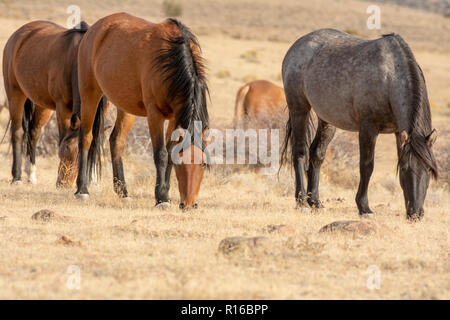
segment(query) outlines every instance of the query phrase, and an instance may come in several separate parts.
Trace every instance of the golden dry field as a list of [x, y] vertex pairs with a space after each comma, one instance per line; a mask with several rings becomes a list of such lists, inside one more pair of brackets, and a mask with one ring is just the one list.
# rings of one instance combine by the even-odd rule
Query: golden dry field
[[[441, 178], [431, 183], [425, 203], [425, 218], [418, 223], [407, 222], [402, 192], [396, 173], [395, 139], [393, 135], [380, 135], [376, 149], [374, 173], [369, 187], [369, 200], [374, 211], [376, 230], [367, 234], [358, 230], [343, 232], [318, 233], [322, 227], [334, 221], [359, 219], [354, 199], [359, 181], [359, 152], [357, 134], [339, 131], [330, 145], [321, 173], [320, 194], [326, 208], [317, 211], [296, 209], [294, 198], [294, 173], [288, 168], [281, 169], [279, 177], [262, 175], [249, 166], [215, 165], [205, 175], [198, 200], [199, 209], [185, 212], [178, 209], [179, 196], [176, 178], [172, 175], [171, 208], [164, 211], [154, 208], [155, 170], [151, 154], [128, 150], [123, 165], [132, 202], [123, 202], [113, 193], [111, 165], [108, 154], [104, 158], [102, 179], [98, 188], [91, 188], [91, 199], [85, 202], [77, 201], [73, 196], [75, 189], [55, 189], [58, 155], [37, 156], [37, 184], [10, 185], [12, 156], [7, 137], [0, 148], [0, 299], [450, 299], [450, 216], [448, 211], [450, 187], [450, 19], [441, 14], [389, 4], [380, 4], [382, 30], [368, 30], [366, 26], [368, 2], [338, 0], [301, 1], [293, 0], [192, 0], [182, 2], [181, 20], [197, 34], [207, 62], [211, 101], [209, 109], [212, 128], [231, 128], [236, 90], [246, 82], [255, 79], [267, 79], [281, 85], [281, 62], [288, 48], [300, 36], [323, 27], [338, 28], [370, 39], [391, 32], [400, 33], [410, 45], [425, 75], [432, 109], [433, 124], [439, 134], [434, 151], [440, 167]], [[0, 49], [17, 27], [32, 20], [49, 20], [65, 25], [68, 15], [65, 10], [73, 1], [40, 0], [0, 0]], [[83, 18], [90, 24], [110, 13], [125, 11], [155, 22], [165, 19], [161, 1], [96, 1], [78, 0]], [[257, 246], [241, 247], [227, 254], [219, 250], [221, 239], [235, 236], [264, 237]], [[376, 266], [381, 280], [379, 289], [368, 289], [371, 266]], [[42, 209], [50, 209], [56, 214], [46, 221], [33, 220], [31, 215]], [[9, 117], [7, 109], [0, 112], [0, 133], [2, 137]], [[79, 268], [80, 287], [74, 288], [70, 285], [74, 275], [70, 266]], [[272, 233], [270, 225], [288, 225]]]

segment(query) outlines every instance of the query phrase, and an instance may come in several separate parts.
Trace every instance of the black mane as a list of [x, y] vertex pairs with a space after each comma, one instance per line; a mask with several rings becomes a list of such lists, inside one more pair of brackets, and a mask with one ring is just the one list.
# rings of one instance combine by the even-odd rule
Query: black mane
[[170, 22], [175, 24], [179, 29], [182, 35], [176, 36], [168, 36], [162, 39], [168, 44], [167, 48], [161, 49], [154, 62], [155, 68], [163, 74], [163, 82], [169, 82], [167, 94], [169, 101], [182, 104], [180, 110], [175, 117], [175, 128], [180, 127], [188, 131], [193, 139], [194, 135], [194, 121], [202, 121], [202, 130], [209, 126], [209, 118], [207, 108], [207, 95], [209, 92], [206, 81], [204, 61], [200, 54], [191, 50], [191, 45], [198, 48], [200, 53], [200, 47], [197, 38], [191, 33], [189, 29], [176, 19], [169, 19]]
[[431, 133], [431, 115], [426, 88], [425, 80], [423, 73], [414, 56], [409, 46], [400, 35], [392, 33], [382, 37], [387, 37], [391, 36], [396, 39], [406, 59], [409, 72], [409, 83], [411, 95], [411, 101], [412, 111], [410, 115], [410, 128], [408, 145], [400, 152], [398, 166], [400, 166], [400, 163], [409, 159], [411, 154], [417, 157], [421, 162], [425, 169], [430, 169], [433, 177], [438, 178], [438, 167], [432, 151], [428, 143], [427, 138]]

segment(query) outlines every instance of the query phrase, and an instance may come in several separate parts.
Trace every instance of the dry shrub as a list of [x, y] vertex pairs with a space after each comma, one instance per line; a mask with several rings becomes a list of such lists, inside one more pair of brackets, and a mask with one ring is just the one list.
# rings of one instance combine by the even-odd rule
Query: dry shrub
[[216, 77], [219, 78], [229, 78], [231, 76], [231, 72], [229, 70], [225, 69], [223, 70], [222, 70], [216, 73]]
[[343, 132], [339, 131], [329, 146], [325, 160], [321, 171], [325, 181], [349, 189], [353, 189], [357, 188], [359, 179], [358, 177], [359, 159], [359, 154], [358, 139], [354, 137], [355, 133]]
[[52, 156], [58, 154], [59, 140], [58, 126], [56, 118], [56, 113], [53, 113], [49, 121], [43, 128], [36, 147], [36, 154], [40, 156]]
[[239, 56], [239, 57], [247, 62], [254, 63], [260, 63], [259, 56], [259, 54], [257, 50], [249, 50]]
[[351, 35], [358, 37], [363, 37], [359, 32], [353, 29], [346, 29], [343, 31]]
[[167, 16], [172, 17], [178, 17], [182, 15], [183, 9], [181, 4], [176, 0], [164, 0], [162, 4], [163, 13]]
[[252, 74], [249, 74], [245, 75], [242, 79], [242, 80], [245, 84], [246, 83], [254, 81], [259, 79], [260, 78], [256, 75]]

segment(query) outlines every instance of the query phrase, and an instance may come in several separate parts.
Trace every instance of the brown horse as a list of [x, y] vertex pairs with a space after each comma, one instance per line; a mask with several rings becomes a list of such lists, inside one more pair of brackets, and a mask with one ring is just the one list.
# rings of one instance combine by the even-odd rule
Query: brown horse
[[84, 21], [72, 29], [67, 29], [53, 23], [45, 21], [34, 21], [23, 26], [13, 33], [6, 43], [3, 54], [3, 74], [6, 94], [9, 106], [13, 151], [12, 179], [13, 184], [22, 184], [21, 175], [22, 141], [26, 147], [27, 161], [25, 168], [30, 183], [36, 183], [36, 174], [35, 155], [36, 145], [42, 128], [50, 118], [52, 111], [56, 111], [59, 133], [59, 150], [60, 162], [58, 170], [57, 186], [69, 186], [73, 184], [77, 172], [78, 144], [77, 125], [74, 121], [71, 126], [71, 117], [73, 108], [79, 110], [79, 98], [77, 80], [77, 54], [80, 41], [89, 27]]
[[[93, 137], [92, 128], [99, 98], [104, 94], [119, 110], [114, 129], [110, 137], [114, 190], [125, 199], [128, 195], [124, 175], [121, 155], [123, 151], [126, 136], [136, 116], [147, 117], [157, 175], [155, 191], [156, 205], [165, 208], [169, 203], [168, 195], [172, 163], [170, 138], [174, 129], [182, 128], [185, 137], [194, 137], [194, 121], [201, 121], [201, 131], [207, 129], [208, 119], [206, 101], [208, 91], [200, 48], [195, 36], [180, 21], [169, 19], [157, 25], [125, 13], [119, 13], [102, 18], [89, 29], [81, 42], [78, 57], [81, 106], [80, 157], [76, 197], [82, 199], [89, 198], [86, 175], [91, 165], [87, 152]], [[204, 169], [204, 145], [201, 138], [199, 143], [195, 144], [190, 139], [189, 146], [182, 151], [202, 155], [200, 160], [193, 163], [184, 160], [175, 164], [175, 169], [181, 195], [180, 208], [194, 207]], [[164, 120], [170, 120], [165, 139], [164, 130]]]
[[234, 128], [237, 128], [241, 123], [245, 129], [250, 122], [267, 127], [274, 128], [280, 127], [280, 123], [285, 123], [287, 116], [287, 104], [283, 88], [282, 88], [271, 82], [264, 80], [256, 80], [246, 84], [239, 89], [236, 97], [234, 121]]

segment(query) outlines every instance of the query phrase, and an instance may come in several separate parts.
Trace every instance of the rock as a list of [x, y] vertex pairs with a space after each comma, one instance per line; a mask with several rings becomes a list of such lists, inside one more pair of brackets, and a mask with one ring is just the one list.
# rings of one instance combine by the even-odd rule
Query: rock
[[230, 237], [224, 239], [220, 242], [218, 250], [224, 254], [228, 254], [236, 252], [243, 252], [254, 251], [258, 249], [262, 248], [267, 244], [268, 240], [266, 237]]
[[160, 202], [162, 203], [158, 203], [155, 207], [161, 210], [165, 210], [170, 208], [171, 205], [170, 202]]
[[285, 224], [281, 224], [279, 225], [267, 225], [264, 229], [264, 231], [270, 234], [290, 235], [291, 234], [295, 233], [295, 230], [290, 226]]
[[47, 209], [43, 209], [33, 214], [31, 218], [34, 220], [44, 221], [47, 222], [55, 219], [56, 215], [55, 214], [53, 211]]
[[383, 229], [388, 229], [385, 225], [375, 221], [367, 219], [362, 220], [358, 220], [338, 221], [332, 223], [325, 226], [321, 228], [319, 232], [343, 232], [356, 234], [363, 235], [369, 235], [374, 234], [379, 232]]
[[33, 214], [31, 217], [34, 220], [45, 222], [55, 221], [62, 222], [66, 222], [71, 221], [72, 218], [67, 216], [61, 216], [52, 211], [47, 209], [43, 209]]
[[72, 246], [81, 246], [81, 242], [79, 241], [75, 241], [64, 235], [62, 237], [56, 241], [56, 245], [57, 244]]

